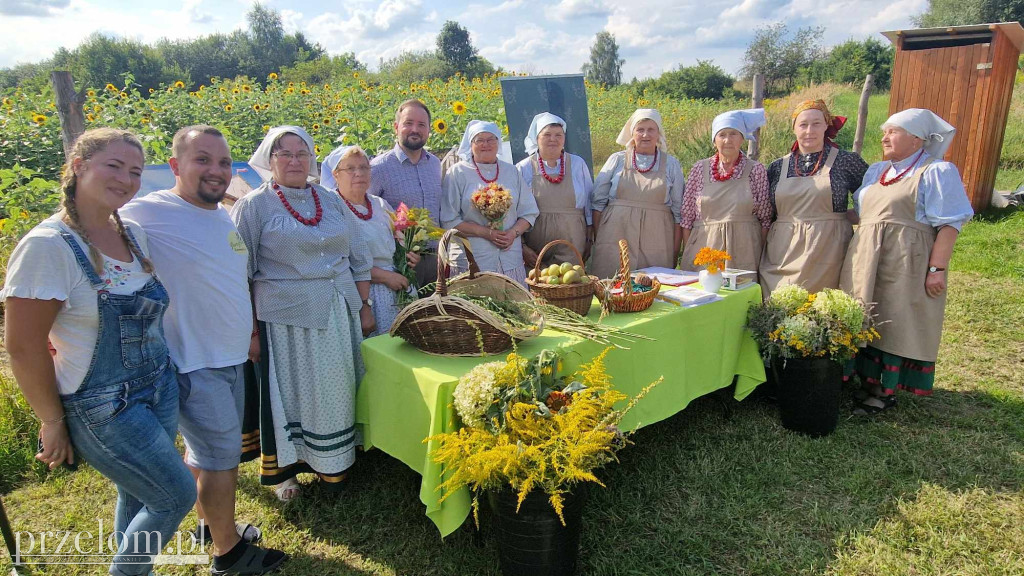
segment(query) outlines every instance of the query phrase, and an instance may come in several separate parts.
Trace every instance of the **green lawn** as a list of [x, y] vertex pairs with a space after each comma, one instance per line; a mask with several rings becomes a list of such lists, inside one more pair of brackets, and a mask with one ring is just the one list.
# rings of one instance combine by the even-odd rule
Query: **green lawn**
[[[691, 574], [696, 575], [1020, 575], [1024, 564], [1024, 345], [1024, 289], [1019, 282], [1024, 265], [1024, 211], [983, 215], [965, 228], [955, 254], [936, 392], [930, 399], [901, 395], [898, 409], [875, 418], [843, 417], [836, 434], [814, 441], [782, 430], [772, 405], [755, 399], [732, 405], [731, 414], [715, 399], [701, 399], [672, 419], [641, 430], [619, 464], [603, 472], [609, 488], [592, 490], [585, 516], [581, 573], [603, 575]], [[257, 481], [254, 465], [243, 466], [239, 517], [258, 523], [267, 533], [267, 542], [294, 555], [282, 575], [498, 575], [496, 547], [490, 538], [490, 515], [482, 514], [482, 540], [467, 528], [442, 541], [417, 499], [417, 474], [379, 451], [361, 455], [348, 491], [338, 499], [308, 493], [301, 501], [283, 507]], [[16, 531], [95, 526], [95, 517], [111, 518], [115, 491], [97, 473], [87, 469], [74, 474], [58, 473], [40, 481], [31, 478], [5, 497]], [[66, 567], [41, 570], [48, 574], [85, 574], [89, 570]], [[164, 574], [200, 574], [199, 568], [166, 568]]]

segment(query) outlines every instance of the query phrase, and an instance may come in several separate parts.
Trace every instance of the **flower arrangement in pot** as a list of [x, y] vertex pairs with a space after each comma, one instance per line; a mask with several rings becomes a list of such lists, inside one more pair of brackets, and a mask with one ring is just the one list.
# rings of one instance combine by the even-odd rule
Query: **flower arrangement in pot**
[[879, 338], [872, 315], [864, 304], [842, 290], [826, 289], [813, 294], [799, 286], [787, 285], [776, 288], [765, 302], [751, 308], [748, 314], [747, 325], [759, 347], [763, 358], [771, 364], [779, 384], [778, 397], [782, 423], [786, 428], [816, 436], [828, 435], [837, 425], [842, 381], [842, 365], [854, 357], [860, 347]]
[[710, 292], [718, 292], [724, 284], [724, 278], [722, 273], [726, 267], [726, 262], [732, 259], [731, 255], [725, 251], [713, 249], [709, 247], [702, 247], [695, 256], [693, 264], [696, 266], [702, 266], [705, 268], [699, 272], [699, 282], [704, 290]]
[[584, 492], [580, 489], [591, 482], [604, 486], [595, 474], [596, 470], [616, 459], [616, 452], [630, 442], [617, 426], [621, 419], [657, 382], [647, 387], [620, 409], [614, 407], [628, 397], [613, 389], [603, 361], [610, 347], [570, 375], [561, 375], [563, 362], [556, 352], [545, 350], [531, 359], [511, 353], [505, 361], [478, 365], [460, 379], [453, 394], [453, 405], [464, 427], [456, 431], [433, 436], [426, 441], [439, 441], [432, 459], [444, 465], [446, 480], [438, 487], [445, 492], [441, 501], [465, 487], [473, 492], [473, 517], [478, 523], [479, 495], [485, 490], [494, 513], [503, 574], [571, 574], [576, 564]]

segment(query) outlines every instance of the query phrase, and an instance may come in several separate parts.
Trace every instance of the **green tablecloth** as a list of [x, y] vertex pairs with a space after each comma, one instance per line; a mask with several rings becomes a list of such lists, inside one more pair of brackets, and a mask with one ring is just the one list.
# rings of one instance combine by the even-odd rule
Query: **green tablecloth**
[[[658, 301], [646, 312], [610, 315], [602, 322], [657, 339], [629, 344], [630, 350], [613, 350], [606, 358], [606, 367], [615, 387], [630, 397], [661, 376], [665, 379], [623, 419], [622, 429], [630, 430], [666, 419], [684, 409], [693, 399], [729, 385], [737, 377], [735, 399], [744, 399], [766, 376], [755, 342], [743, 327], [749, 306], [760, 301], [761, 291], [756, 285], [737, 292], [722, 292], [723, 300], [690, 309]], [[420, 495], [429, 516], [444, 537], [462, 525], [470, 510], [469, 491], [455, 494], [440, 505], [441, 467], [428, 457], [434, 446], [422, 443], [427, 436], [454, 430], [454, 410], [450, 401], [459, 377], [479, 363], [504, 359], [503, 355], [480, 357], [441, 357], [424, 354], [402, 340], [385, 335], [366, 340], [361, 346], [367, 371], [357, 394], [356, 421], [362, 427], [365, 448], [376, 447], [403, 462], [422, 475]], [[559, 348], [563, 350], [565, 374], [600, 352], [605, 346], [547, 329], [541, 335], [520, 343], [517, 352], [529, 358], [545, 348]], [[589, 317], [596, 319], [600, 311], [595, 301]]]

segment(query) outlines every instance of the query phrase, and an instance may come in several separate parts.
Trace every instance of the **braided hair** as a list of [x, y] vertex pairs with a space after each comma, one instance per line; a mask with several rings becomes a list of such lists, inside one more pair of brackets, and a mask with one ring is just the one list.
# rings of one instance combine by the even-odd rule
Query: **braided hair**
[[[88, 247], [90, 260], [97, 275], [103, 275], [103, 256], [91, 241], [81, 222], [77, 207], [77, 176], [74, 171], [74, 162], [78, 159], [87, 160], [113, 143], [119, 140], [135, 147], [144, 155], [141, 143], [135, 135], [129, 131], [103, 127], [86, 131], [76, 141], [64, 166], [60, 184], [62, 195], [62, 220], [79, 235]], [[119, 215], [115, 209], [113, 216], [118, 233], [134, 255], [140, 262], [143, 270], [147, 273], [151, 273], [155, 270], [151, 260], [144, 256], [138, 246], [131, 239]]]

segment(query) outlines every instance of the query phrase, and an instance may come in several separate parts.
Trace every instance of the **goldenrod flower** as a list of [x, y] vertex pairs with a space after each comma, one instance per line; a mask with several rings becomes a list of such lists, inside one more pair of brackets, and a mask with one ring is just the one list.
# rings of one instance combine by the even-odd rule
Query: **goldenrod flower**
[[274, 72], [272, 72], [268, 75], [268, 79], [273, 81], [278, 79], [278, 74]]
[[457, 115], [461, 115], [465, 113], [467, 109], [465, 104], [460, 101], [455, 101], [452, 105], [453, 112]]
[[443, 135], [447, 132], [448, 126], [446, 122], [441, 119], [436, 119], [433, 124], [433, 130], [438, 133]]
[[176, 89], [177, 88], [184, 88], [185, 86], [184, 82], [179, 80], [180, 81], [176, 81], [174, 85]]
[[47, 120], [47, 116], [37, 113], [35, 113], [32, 118], [32, 121], [41, 126], [45, 124]]
[[224, 106], [224, 110], [227, 112], [232, 112], [233, 108], [234, 107], [230, 104], [228, 104]]

